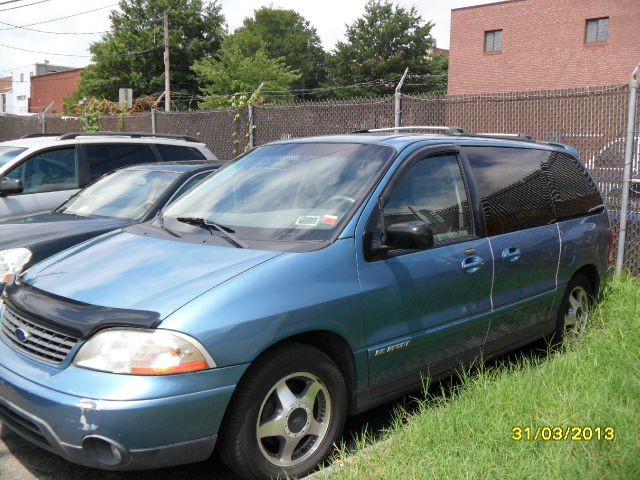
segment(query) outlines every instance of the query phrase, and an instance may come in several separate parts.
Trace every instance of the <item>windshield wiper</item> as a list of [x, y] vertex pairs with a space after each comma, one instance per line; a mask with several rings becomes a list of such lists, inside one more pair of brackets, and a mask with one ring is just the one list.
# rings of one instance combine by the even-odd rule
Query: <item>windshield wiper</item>
[[239, 248], [249, 248], [248, 245], [232, 234], [236, 232], [231, 228], [203, 218], [189, 217], [179, 217], [175, 219], [180, 222], [202, 227], [207, 228], [213, 236], [213, 229], [221, 233], [222, 236], [230, 243]]
[[166, 226], [164, 222], [164, 218], [161, 210], [156, 214], [156, 218], [161, 228], [170, 234], [178, 238], [182, 238], [182, 235], [179, 234], [175, 232]]

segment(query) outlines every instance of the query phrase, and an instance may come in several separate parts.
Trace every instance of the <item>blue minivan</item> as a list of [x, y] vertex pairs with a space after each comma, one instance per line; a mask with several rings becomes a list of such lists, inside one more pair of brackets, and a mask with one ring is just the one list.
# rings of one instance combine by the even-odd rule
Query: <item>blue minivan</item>
[[488, 358], [541, 338], [578, 334], [586, 324], [589, 305], [606, 279], [613, 244], [606, 209], [597, 187], [570, 147], [524, 139], [462, 134], [453, 128], [441, 135], [381, 132], [282, 141], [259, 147], [220, 169], [148, 223], [130, 226], [77, 245], [36, 265], [10, 281], [2, 297], [0, 345], [0, 420], [24, 438], [75, 463], [110, 470], [144, 469], [205, 460], [216, 446], [224, 461], [244, 479], [306, 475], [327, 457], [347, 417], [419, 388], [425, 376], [436, 379], [481, 356]]

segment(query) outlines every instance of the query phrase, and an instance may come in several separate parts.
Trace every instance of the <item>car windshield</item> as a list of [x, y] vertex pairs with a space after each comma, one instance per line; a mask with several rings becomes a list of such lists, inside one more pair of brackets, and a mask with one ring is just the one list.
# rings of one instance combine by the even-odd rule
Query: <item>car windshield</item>
[[377, 145], [335, 143], [294, 143], [263, 146], [225, 167], [173, 204], [165, 213], [165, 218], [180, 219], [202, 219], [222, 225], [239, 238], [250, 240], [277, 241], [324, 241], [330, 238], [359, 203], [395, 152], [391, 147]]
[[83, 216], [99, 216], [138, 220], [143, 218], [157, 203], [159, 198], [163, 195], [176, 179], [179, 174], [174, 172], [139, 169], [123, 169], [103, 177], [71, 198], [56, 210], [58, 212]]
[[1, 167], [26, 150], [26, 148], [13, 147], [5, 146], [0, 146], [0, 167]]

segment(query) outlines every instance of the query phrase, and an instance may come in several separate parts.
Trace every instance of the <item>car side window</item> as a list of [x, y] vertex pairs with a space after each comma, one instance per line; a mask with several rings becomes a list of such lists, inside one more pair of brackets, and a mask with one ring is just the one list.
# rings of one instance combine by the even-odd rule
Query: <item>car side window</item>
[[526, 148], [502, 147], [474, 147], [462, 147], [470, 164], [480, 198], [489, 236], [502, 234], [548, 224], [555, 220], [554, 206], [552, 200], [553, 180], [549, 170], [551, 151]]
[[143, 144], [121, 143], [123, 144], [91, 144], [85, 145], [85, 149], [90, 173], [90, 182], [111, 171], [122, 167], [144, 163], [156, 162], [158, 161], [149, 144]]
[[158, 150], [164, 161], [173, 161], [196, 160], [206, 160], [206, 158], [198, 149], [191, 147], [175, 145], [157, 144], [156, 147]]
[[35, 155], [22, 163], [8, 173], [5, 177], [16, 180], [21, 180], [23, 184], [23, 194], [38, 193], [53, 191], [68, 190], [78, 188], [78, 179], [75, 147], [43, 151]]
[[557, 220], [590, 214], [604, 204], [603, 200], [594, 181], [590, 177], [575, 157], [568, 154], [553, 152], [549, 161], [549, 168], [557, 188], [554, 192], [553, 199]]
[[418, 162], [407, 171], [396, 185], [383, 210], [383, 220], [386, 228], [395, 223], [420, 220], [424, 222], [432, 229], [434, 236], [434, 245], [446, 243], [470, 236], [472, 232], [467, 193], [458, 161], [455, 155], [448, 154], [429, 157]]

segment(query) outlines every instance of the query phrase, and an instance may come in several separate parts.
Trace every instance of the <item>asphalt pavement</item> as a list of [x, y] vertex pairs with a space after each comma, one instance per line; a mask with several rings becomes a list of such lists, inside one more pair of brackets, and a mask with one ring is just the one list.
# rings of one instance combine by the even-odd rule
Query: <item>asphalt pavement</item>
[[[234, 475], [215, 454], [207, 461], [175, 467], [152, 470], [129, 472], [109, 472], [88, 468], [73, 464], [28, 442], [0, 423], [0, 480], [155, 480], [159, 479], [170, 480], [241, 480], [239, 476]], [[376, 438], [390, 425], [396, 408], [412, 409], [416, 405], [409, 396], [394, 402], [389, 403], [365, 413], [348, 419], [342, 440], [348, 445], [352, 445], [354, 436], [360, 435], [366, 428], [368, 438]]]

